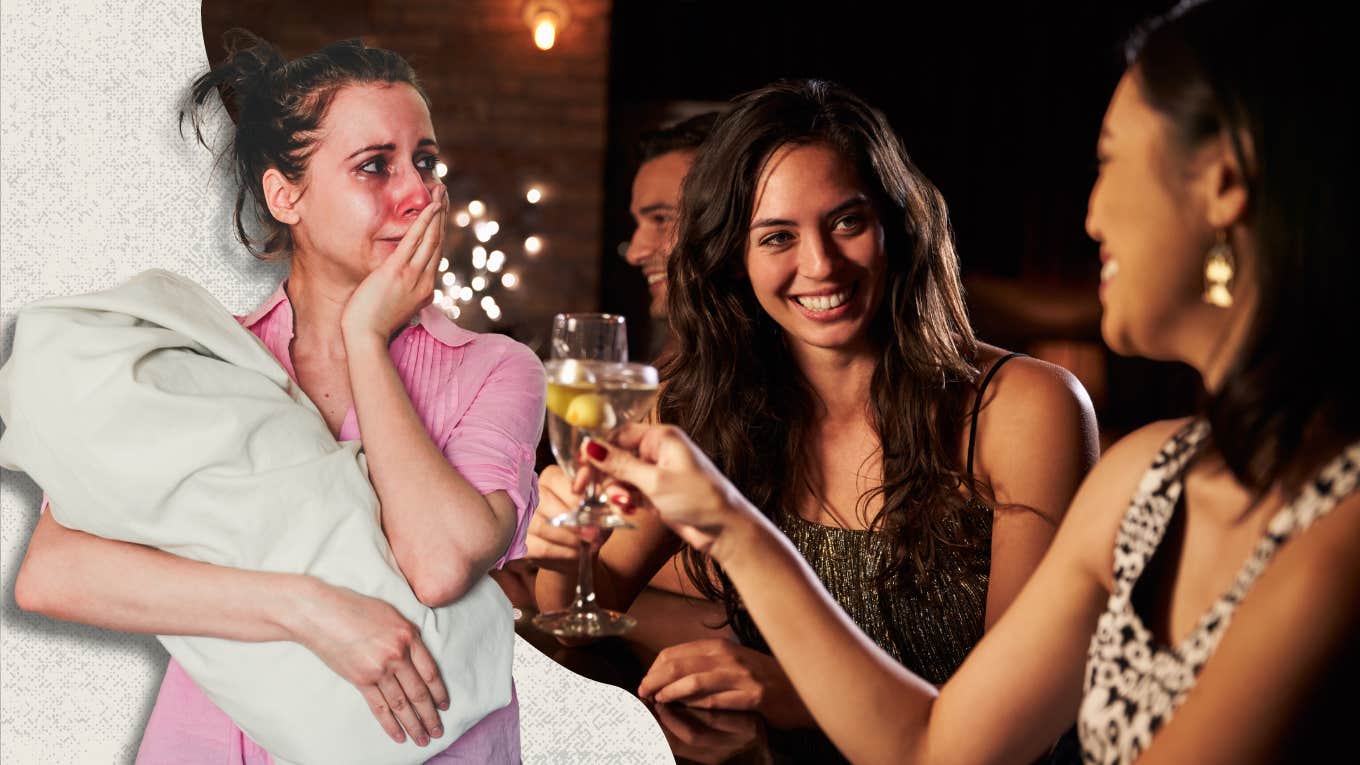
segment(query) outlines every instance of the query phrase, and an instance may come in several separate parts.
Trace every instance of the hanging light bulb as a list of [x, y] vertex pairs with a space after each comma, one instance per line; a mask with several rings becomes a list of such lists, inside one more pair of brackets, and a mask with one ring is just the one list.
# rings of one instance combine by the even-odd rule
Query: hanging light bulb
[[530, 205], [537, 204], [542, 198], [542, 192], [540, 188], [535, 186], [528, 189], [526, 193], [526, 200]]
[[471, 261], [474, 269], [480, 270], [486, 267], [488, 256], [487, 250], [484, 247], [478, 246], [473, 248]]
[[507, 272], [502, 276], [501, 281], [502, 285], [508, 289], [515, 289], [519, 283], [519, 276], [514, 272]]
[[528, 236], [524, 242], [524, 248], [526, 253], [532, 256], [541, 253], [543, 246], [543, 242], [541, 238], [537, 236]]
[[467, 210], [472, 217], [479, 217], [485, 214], [486, 209], [484, 203], [478, 200], [473, 200], [468, 203]]
[[441, 278], [441, 283], [446, 287], [453, 287], [456, 285], [457, 281], [456, 275], [450, 272], [445, 272]]
[[471, 214], [465, 210], [460, 210], [455, 214], [454, 219], [455, 224], [460, 228], [464, 228], [470, 224], [471, 220]]
[[487, 259], [486, 266], [487, 270], [494, 272], [499, 272], [505, 264], [506, 256], [501, 250], [496, 250], [491, 252]]
[[435, 175], [439, 178], [444, 178], [448, 172], [448, 166], [443, 162], [437, 162], [435, 169]]
[[465, 303], [469, 302], [473, 299], [474, 295], [472, 288], [468, 286], [465, 286], [460, 289], [459, 299]]
[[525, 22], [532, 31], [533, 38], [536, 48], [546, 51], [554, 47], [560, 31], [565, 28], [570, 19], [570, 10], [566, 0], [529, 0], [524, 4], [522, 13]]
[[549, 50], [554, 46], [557, 32], [557, 21], [554, 15], [547, 13], [539, 15], [534, 28], [533, 35], [536, 46], [541, 50]]
[[487, 285], [485, 277], [478, 275], [471, 280], [471, 286], [473, 290], [479, 292], [485, 289]]

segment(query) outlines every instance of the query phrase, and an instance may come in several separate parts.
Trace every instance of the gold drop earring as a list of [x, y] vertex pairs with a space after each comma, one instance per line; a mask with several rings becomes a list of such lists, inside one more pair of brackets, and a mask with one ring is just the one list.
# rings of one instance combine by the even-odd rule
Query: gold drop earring
[[1217, 242], [1206, 253], [1204, 268], [1204, 289], [1202, 298], [1205, 303], [1222, 308], [1232, 307], [1233, 302], [1232, 287], [1235, 274], [1235, 260], [1231, 246], [1228, 242], [1226, 230], [1219, 230]]

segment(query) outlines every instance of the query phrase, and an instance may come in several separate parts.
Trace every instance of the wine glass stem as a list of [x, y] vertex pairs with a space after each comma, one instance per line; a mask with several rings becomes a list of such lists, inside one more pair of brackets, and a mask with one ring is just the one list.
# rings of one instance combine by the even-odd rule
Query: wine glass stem
[[595, 609], [595, 595], [593, 587], [593, 557], [591, 553], [591, 543], [583, 538], [580, 542], [580, 550], [578, 568], [578, 577], [576, 589], [576, 598], [572, 605], [572, 611], [589, 611]]

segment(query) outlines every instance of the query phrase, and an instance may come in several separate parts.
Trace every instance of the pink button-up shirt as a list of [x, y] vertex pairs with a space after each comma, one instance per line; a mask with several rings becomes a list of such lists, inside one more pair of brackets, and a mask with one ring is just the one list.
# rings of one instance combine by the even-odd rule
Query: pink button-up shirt
[[[545, 379], [541, 364], [531, 350], [503, 335], [474, 333], [457, 326], [433, 305], [420, 311], [418, 324], [403, 331], [390, 347], [391, 358], [430, 437], [460, 474], [482, 494], [505, 491], [519, 514], [515, 535], [496, 567], [525, 554], [528, 523], [537, 502], [535, 454], [543, 423]], [[225, 765], [267, 765], [272, 759], [203, 694], [175, 660], [171, 659], [137, 757], [138, 765], [217, 763]], [[512, 686], [511, 704], [490, 714], [429, 762], [518, 763], [520, 758], [518, 705]], [[256, 312], [237, 319], [261, 340], [292, 378], [297, 380], [288, 349], [294, 333], [294, 316], [283, 284]], [[340, 430], [339, 440], [360, 439], [355, 409], [351, 407]], [[431, 741], [432, 751], [442, 741]]]

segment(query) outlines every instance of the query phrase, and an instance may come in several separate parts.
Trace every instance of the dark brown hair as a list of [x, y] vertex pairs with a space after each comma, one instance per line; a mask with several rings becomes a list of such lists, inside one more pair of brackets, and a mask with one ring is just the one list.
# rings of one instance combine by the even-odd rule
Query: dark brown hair
[[1250, 194], [1246, 221], [1254, 243], [1253, 265], [1259, 300], [1244, 343], [1207, 407], [1215, 447], [1240, 483], [1260, 492], [1282, 479], [1292, 485], [1343, 443], [1360, 436], [1360, 402], [1354, 378], [1336, 365], [1360, 347], [1360, 319], [1354, 307], [1360, 278], [1356, 190], [1360, 156], [1346, 94], [1356, 81], [1356, 63], [1346, 26], [1310, 2], [1285, 7], [1256, 0], [1185, 3], [1136, 32], [1126, 49], [1131, 73], [1137, 77], [1145, 100], [1171, 122], [1175, 145], [1186, 151], [1225, 134], [1232, 142]]
[[[219, 91], [237, 121], [234, 137], [224, 156], [230, 152], [238, 188], [235, 209], [235, 222], [239, 239], [255, 256], [269, 261], [291, 254], [293, 242], [288, 227], [274, 219], [267, 206], [261, 179], [267, 169], [274, 168], [294, 183], [302, 179], [321, 124], [336, 93], [345, 86], [360, 84], [406, 84], [416, 89], [428, 105], [428, 99], [409, 64], [393, 51], [367, 47], [359, 38], [337, 42], [288, 62], [276, 47], [245, 30], [233, 29], [224, 34], [228, 58], [194, 81], [188, 106], [180, 114], [181, 127], [187, 115], [200, 142], [207, 146], [202, 133], [203, 109], [212, 92]], [[248, 233], [243, 216], [248, 196], [252, 204], [255, 222], [261, 232], [257, 238]]]
[[[975, 379], [977, 345], [965, 311], [952, 235], [942, 196], [911, 162], [884, 117], [847, 90], [823, 81], [784, 81], [737, 98], [733, 110], [720, 119], [684, 182], [676, 252], [669, 262], [669, 315], [677, 346], [662, 366], [665, 383], [659, 402], [660, 420], [681, 426], [748, 498], [768, 516], [781, 509], [794, 513], [799, 499], [821, 496], [809, 458], [815, 395], [792, 359], [780, 326], [759, 306], [744, 269], [746, 247], [758, 180], [769, 157], [786, 144], [828, 145], [856, 168], [883, 225], [887, 258], [885, 294], [869, 330], [878, 355], [866, 408], [880, 440], [884, 482], [861, 498], [856, 511], [866, 515], [870, 500], [881, 495], [884, 509], [870, 523], [891, 545], [894, 566], [882, 576], [907, 575], [907, 581], [919, 581], [931, 570], [938, 545], [982, 546], [976, 508], [959, 489], [972, 483], [955, 462], [965, 417], [964, 400]], [[689, 549], [685, 567], [697, 587], [709, 597], [725, 600], [730, 619], [738, 609], [737, 596], [720, 570], [717, 583], [707, 576], [707, 560]]]
[[665, 154], [677, 151], [696, 151], [700, 148], [711, 133], [718, 117], [719, 112], [711, 111], [695, 115], [673, 124], [645, 132], [639, 139], [637, 149], [639, 165]]

